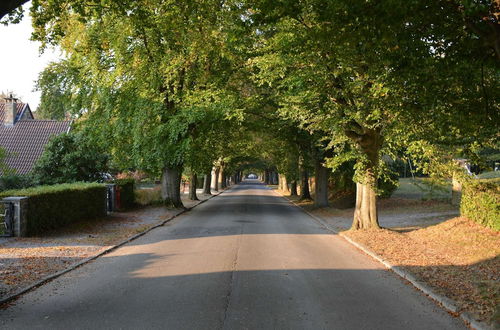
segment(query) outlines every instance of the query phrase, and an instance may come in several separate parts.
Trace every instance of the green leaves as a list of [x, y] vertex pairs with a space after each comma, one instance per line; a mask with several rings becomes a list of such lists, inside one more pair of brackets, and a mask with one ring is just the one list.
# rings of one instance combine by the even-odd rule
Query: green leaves
[[[165, 165], [176, 166], [187, 162], [191, 168], [207, 168], [217, 159], [243, 156], [238, 147], [254, 159], [263, 135], [276, 148], [293, 149], [300, 144], [302, 149], [335, 150], [331, 166], [335, 168], [348, 160], [359, 159], [358, 169], [384, 154], [401, 155], [413, 141], [423, 141], [449, 155], [474, 143], [491, 144], [498, 139], [499, 102], [498, 65], [484, 25], [498, 21], [491, 14], [496, 7], [482, 2], [453, 1], [428, 3], [420, 1], [290, 1], [251, 0], [242, 2], [206, 0], [186, 1], [128, 1], [35, 0], [32, 11], [36, 30], [34, 37], [47, 43], [58, 43], [68, 56], [65, 61], [50, 66], [40, 77], [39, 86], [43, 93], [41, 111], [46, 117], [59, 118], [67, 111], [80, 118], [80, 125], [112, 154], [114, 163], [121, 168], [139, 168], [158, 175]], [[380, 136], [375, 149], [378, 156], [367, 155], [368, 134], [376, 131]], [[258, 150], [266, 162], [272, 160], [286, 169], [281, 151], [274, 154]], [[257, 139], [249, 144], [243, 140]]]
[[[58, 0], [60, 1], [36, 1], [33, 10], [37, 31], [36, 38], [60, 44], [67, 54], [68, 59], [47, 69], [40, 78], [39, 85], [44, 93], [46, 108], [55, 113], [78, 99], [85, 119], [79, 123], [102, 142], [112, 153], [115, 164], [123, 168], [139, 168], [157, 175], [165, 165], [176, 166], [185, 162], [192, 148], [203, 148], [202, 143], [213, 144], [217, 141], [200, 138], [221, 121], [232, 121], [241, 119], [234, 90], [227, 85], [231, 76], [234, 57], [225, 42], [228, 32], [227, 18], [239, 14], [230, 5], [222, 7], [218, 1], [204, 0], [185, 2], [143, 1], [122, 1], [118, 3], [112, 1], [88, 2]], [[62, 12], [66, 6], [72, 9]]]
[[46, 147], [44, 152], [33, 168], [32, 173], [33, 180], [39, 184], [48, 184], [67, 183], [81, 181], [93, 182], [94, 181], [100, 181], [104, 178], [102, 176], [108, 169], [108, 157], [98, 146], [90, 142], [81, 134], [62, 134], [51, 139]]

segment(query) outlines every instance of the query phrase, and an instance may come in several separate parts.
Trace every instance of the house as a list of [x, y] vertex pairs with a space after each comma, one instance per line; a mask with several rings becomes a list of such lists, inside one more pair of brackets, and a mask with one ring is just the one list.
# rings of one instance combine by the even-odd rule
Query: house
[[69, 131], [71, 127], [71, 121], [41, 120], [35, 119], [28, 104], [17, 102], [19, 101], [11, 96], [6, 98], [4, 103], [0, 103], [0, 147], [6, 149], [8, 155], [6, 161], [6, 165], [20, 175], [28, 174], [42, 154], [46, 145], [52, 136], [61, 134]]

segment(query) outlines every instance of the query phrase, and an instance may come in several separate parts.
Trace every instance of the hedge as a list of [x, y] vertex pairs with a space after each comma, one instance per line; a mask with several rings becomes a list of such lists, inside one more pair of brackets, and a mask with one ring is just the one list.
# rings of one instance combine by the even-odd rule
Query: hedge
[[125, 209], [133, 207], [135, 204], [135, 196], [134, 192], [135, 188], [135, 180], [133, 179], [118, 179], [113, 182], [115, 183], [117, 188], [120, 192], [120, 209]]
[[61, 227], [67, 224], [82, 220], [93, 219], [106, 216], [105, 202], [106, 200], [106, 188], [104, 184], [90, 183], [74, 183], [70, 184], [62, 184], [47, 186], [41, 186], [25, 189], [4, 191], [0, 194], [0, 198], [12, 196], [25, 196], [29, 197], [27, 209], [27, 235], [30, 236], [39, 234], [47, 230]]
[[135, 190], [135, 202], [139, 205], [144, 206], [148, 205], [161, 204], [162, 202], [161, 194], [161, 190], [159, 186], [156, 187], [139, 189]]
[[473, 180], [464, 184], [460, 207], [462, 215], [476, 222], [493, 229], [500, 230], [500, 179], [485, 180]]

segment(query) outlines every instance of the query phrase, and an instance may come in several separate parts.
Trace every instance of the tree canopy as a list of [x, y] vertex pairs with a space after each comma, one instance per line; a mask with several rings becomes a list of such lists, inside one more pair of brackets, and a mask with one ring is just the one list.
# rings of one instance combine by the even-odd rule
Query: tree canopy
[[448, 172], [454, 156], [475, 154], [480, 147], [498, 144], [500, 36], [498, 20], [499, 4], [494, 1], [370, 1], [266, 0], [230, 1], [199, 0], [193, 1], [129, 1], [33, 0], [34, 38], [46, 44], [57, 44], [65, 51], [66, 59], [50, 65], [41, 75], [38, 84], [43, 93], [41, 109], [45, 117], [60, 118], [69, 111], [94, 141], [108, 150], [118, 167], [139, 169], [163, 177], [163, 197], [168, 205], [181, 206], [178, 188], [183, 167], [206, 175], [214, 165], [222, 165], [225, 174], [240, 172], [245, 167], [258, 165], [280, 173], [291, 183], [301, 181], [305, 192], [309, 172], [316, 175], [316, 201], [319, 207], [328, 203], [328, 186], [323, 184], [331, 172], [340, 171], [354, 163], [357, 198], [353, 228], [378, 228], [376, 200], [378, 182], [389, 175], [381, 156], [412, 157], [427, 173]]

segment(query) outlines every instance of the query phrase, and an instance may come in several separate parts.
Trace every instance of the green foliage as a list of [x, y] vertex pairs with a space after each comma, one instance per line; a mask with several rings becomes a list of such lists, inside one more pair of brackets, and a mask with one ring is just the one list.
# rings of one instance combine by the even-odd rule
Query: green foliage
[[226, 132], [238, 106], [235, 88], [227, 84], [233, 72], [233, 63], [240, 57], [230, 50], [236, 41], [232, 27], [241, 10], [231, 4], [210, 0], [171, 2], [159, 1], [114, 1], [106, 0], [87, 6], [85, 2], [66, 0], [40, 0], [33, 3], [32, 13], [35, 27], [34, 37], [45, 43], [61, 45], [67, 56], [65, 60], [48, 68], [40, 77], [38, 87], [43, 91], [42, 100], [46, 100], [47, 108], [71, 105], [72, 112], [85, 118], [84, 126], [110, 150], [115, 165], [121, 169], [140, 169], [156, 176], [166, 167], [188, 166], [202, 168], [204, 172], [218, 156], [206, 151], [221, 141], [213, 139], [215, 131]]
[[[256, 83], [271, 88], [279, 105], [278, 113], [284, 118], [294, 120], [301, 128], [330, 137], [339, 157], [346, 150], [358, 160], [357, 169], [360, 181], [368, 168], [373, 167], [376, 174], [384, 169], [378, 166], [380, 154], [393, 154], [406, 147], [410, 141], [424, 141], [423, 148], [442, 147], [447, 158], [465, 145], [470, 145], [476, 141], [487, 143], [497, 135], [499, 118], [498, 103], [500, 92], [498, 81], [498, 63], [491, 48], [480, 41], [485, 36], [477, 34], [471, 26], [484, 25], [479, 30], [486, 31], [484, 24], [469, 12], [464, 13], [459, 5], [413, 1], [398, 3], [390, 1], [335, 1], [326, 3], [319, 1], [281, 2], [256, 0], [252, 18], [256, 23], [260, 38], [256, 56], [250, 61]], [[493, 22], [499, 19], [485, 13]], [[355, 148], [344, 148], [346, 141]], [[433, 166], [436, 170], [444, 168]]]
[[391, 172], [385, 176], [378, 179], [378, 195], [382, 198], [389, 198], [398, 187], [398, 179], [399, 175], [395, 172]]
[[114, 181], [116, 185], [120, 195], [120, 209], [127, 209], [133, 207], [135, 204], [135, 179], [118, 179]]
[[125, 1], [33, 0], [34, 38], [46, 44], [58, 44], [64, 51], [67, 59], [49, 67], [40, 77], [38, 86], [43, 92], [41, 111], [54, 118], [67, 109], [80, 120], [97, 144], [108, 149], [119, 169], [140, 169], [158, 177], [166, 167], [184, 167], [196, 173], [206, 173], [215, 162], [224, 163], [227, 174], [246, 167], [276, 168], [290, 180], [298, 180], [299, 166], [310, 169], [315, 160], [325, 161], [333, 170], [354, 160], [355, 181], [373, 184], [378, 180], [386, 194], [396, 186], [380, 156], [386, 154], [394, 158], [411, 155], [421, 173], [450, 177], [454, 170], [453, 156], [494, 143], [498, 136], [500, 88], [498, 70], [498, 41], [490, 24], [498, 24], [498, 5], [483, 1], [387, 1], [337, 0], [276, 1], [270, 0], [230, 1], [201, 0], [185, 1]]
[[465, 183], [463, 188], [460, 209], [462, 215], [478, 223], [490, 228], [500, 231], [500, 179], [493, 179], [489, 180], [471, 180]]
[[62, 184], [49, 186], [40, 186], [26, 189], [5, 191], [0, 194], [0, 198], [12, 196], [29, 196], [27, 213], [28, 219], [27, 229], [28, 235], [37, 235], [47, 230], [61, 227], [67, 224], [76, 222], [82, 220], [88, 220], [105, 216], [106, 187], [104, 185], [95, 183], [83, 183]]
[[2, 175], [0, 178], [0, 191], [10, 190], [15, 189], [20, 189], [27, 188], [33, 186], [33, 181], [31, 177], [30, 176], [14, 175]]
[[36, 89], [41, 92], [41, 98], [36, 113], [39, 119], [43, 119], [64, 120], [67, 115], [78, 116], [83, 109], [82, 102], [89, 90], [82, 85], [81, 88], [75, 89], [78, 84], [79, 72], [76, 66], [68, 60], [61, 60], [60, 62], [54, 63], [50, 63], [39, 75], [36, 85]]
[[398, 171], [399, 167], [398, 163], [393, 161], [384, 161], [383, 167], [385, 167], [384, 171], [382, 171], [382, 175], [378, 177], [377, 188], [377, 195], [382, 198], [389, 198], [398, 187], [399, 185], [398, 183], [399, 175]]
[[330, 179], [333, 184], [333, 189], [331, 189], [334, 194], [338, 193], [349, 192], [355, 192], [356, 188], [355, 183], [353, 180], [354, 172], [354, 167], [355, 161], [350, 161], [342, 163], [337, 165], [330, 175]]
[[84, 135], [76, 133], [71, 133], [67, 134], [63, 134], [53, 137], [47, 145], [44, 152], [33, 168], [32, 173], [34, 180], [37, 184], [49, 184], [68, 183], [80, 181], [85, 181], [90, 182], [102, 180], [102, 173], [107, 171], [108, 156], [96, 145], [89, 141]]

